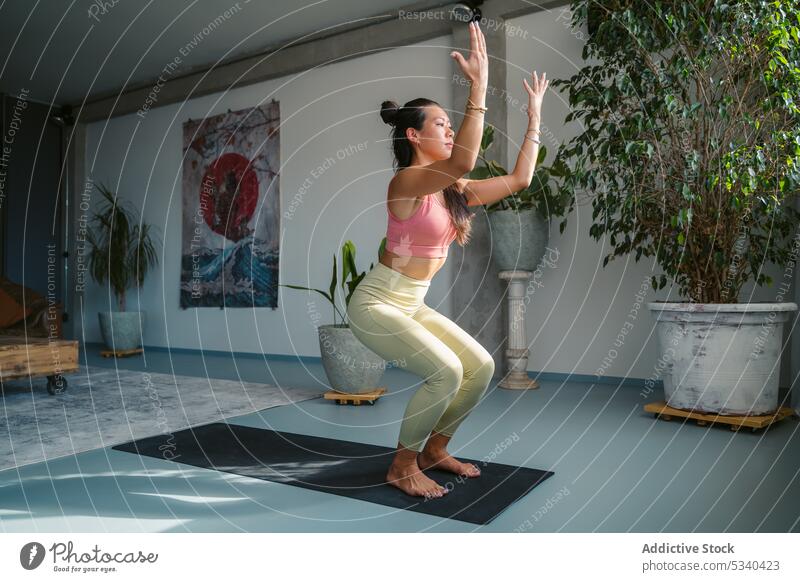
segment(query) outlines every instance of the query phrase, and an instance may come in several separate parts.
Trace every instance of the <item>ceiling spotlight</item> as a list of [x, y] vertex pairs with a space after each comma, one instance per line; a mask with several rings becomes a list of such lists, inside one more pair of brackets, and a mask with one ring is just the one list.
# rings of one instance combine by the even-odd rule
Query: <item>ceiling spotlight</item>
[[482, 15], [480, 9], [477, 7], [480, 2], [462, 2], [454, 5], [451, 11], [451, 15], [454, 20], [467, 23], [471, 21], [479, 21]]
[[74, 124], [74, 119], [71, 114], [71, 109], [68, 105], [61, 108], [61, 112], [55, 112], [49, 116], [49, 120], [54, 123], [60, 127], [70, 126]]

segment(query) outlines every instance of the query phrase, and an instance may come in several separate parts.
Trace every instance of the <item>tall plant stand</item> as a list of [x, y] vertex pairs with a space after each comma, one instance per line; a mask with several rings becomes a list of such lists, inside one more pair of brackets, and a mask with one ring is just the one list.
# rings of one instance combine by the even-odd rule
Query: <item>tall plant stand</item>
[[499, 384], [502, 388], [519, 390], [536, 389], [540, 386], [537, 381], [529, 377], [527, 371], [527, 364], [529, 352], [527, 345], [524, 311], [525, 282], [533, 275], [532, 271], [516, 270], [504, 270], [499, 272], [500, 279], [508, 282], [507, 304], [508, 308], [507, 331], [506, 329], [507, 347], [505, 354], [507, 363], [506, 374]]

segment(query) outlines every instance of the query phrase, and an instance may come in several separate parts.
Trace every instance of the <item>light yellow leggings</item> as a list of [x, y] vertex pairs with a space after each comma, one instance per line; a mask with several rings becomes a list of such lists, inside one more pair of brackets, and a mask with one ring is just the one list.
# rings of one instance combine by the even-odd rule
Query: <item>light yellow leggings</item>
[[378, 263], [365, 277], [352, 295], [347, 311], [351, 329], [355, 336], [373, 352], [424, 379], [424, 383], [408, 403], [400, 430], [399, 445], [419, 452], [432, 430], [450, 437], [484, 394], [494, 372], [494, 362], [491, 356], [475, 339], [449, 319], [424, 304], [424, 298], [431, 282], [411, 278]]

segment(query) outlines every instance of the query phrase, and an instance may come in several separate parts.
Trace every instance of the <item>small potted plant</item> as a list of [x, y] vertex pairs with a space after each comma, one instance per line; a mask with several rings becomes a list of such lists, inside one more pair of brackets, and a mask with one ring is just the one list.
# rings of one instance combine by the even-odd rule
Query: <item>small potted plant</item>
[[[541, 165], [547, 154], [547, 148], [541, 144], [533, 177], [528, 187], [486, 207], [491, 227], [492, 258], [498, 270], [520, 270], [535, 271], [548, 243], [551, 217], [564, 215], [569, 202], [563, 193], [551, 188], [551, 178], [560, 175], [558, 167], [546, 167]], [[480, 145], [479, 160], [483, 163], [471, 172], [469, 178], [478, 180], [509, 174], [498, 162], [487, 158], [486, 151], [494, 141], [494, 128], [490, 125], [486, 125]], [[562, 233], [566, 224], [566, 218], [559, 227]]]
[[[366, 274], [366, 271], [358, 272], [355, 260], [356, 251], [354, 243], [348, 239], [343, 245], [341, 251], [341, 280], [338, 284], [344, 294], [345, 308], [340, 310], [337, 304], [337, 259], [334, 253], [331, 280], [327, 291], [298, 285], [281, 285], [289, 288], [314, 292], [320, 294], [332, 304], [333, 324], [318, 326], [320, 351], [324, 370], [333, 390], [340, 393], [355, 394], [370, 392], [376, 388], [385, 370], [386, 364], [385, 360], [370, 350], [359, 341], [351, 331], [347, 320], [346, 309], [353, 293]], [[384, 238], [379, 251], [379, 257], [385, 246]]]
[[101, 333], [106, 345], [114, 352], [140, 348], [145, 318], [145, 311], [126, 311], [126, 290], [135, 286], [141, 287], [150, 268], [156, 266], [158, 259], [155, 245], [150, 233], [152, 226], [140, 222], [135, 211], [126, 209], [122, 200], [101, 183], [97, 188], [104, 198], [104, 205], [92, 218], [85, 237], [91, 248], [89, 256], [89, 271], [94, 280], [102, 286], [108, 281], [117, 303], [118, 311], [98, 312]]
[[[656, 291], [669, 285], [673, 299], [648, 303], [655, 320], [661, 355], [655, 367], [662, 376], [667, 404], [680, 409], [727, 415], [760, 415], [774, 413], [778, 407], [778, 375], [784, 326], [798, 306], [786, 300], [800, 244], [796, 231], [800, 216], [795, 209], [800, 183], [800, 39], [791, 1], [726, 3], [687, 0], [653, 7], [648, 3], [622, 2], [604, 5], [582, 56], [600, 61], [579, 71], [570, 79], [553, 81], [553, 87], [566, 85], [573, 110], [565, 120], [584, 118], [587, 128], [559, 150], [557, 159], [572, 162], [560, 188], [569, 196], [584, 189], [594, 194], [590, 236], [611, 246], [602, 263], [634, 252], [636, 261], [650, 256], [662, 272], [651, 277]], [[745, 283], [772, 284], [764, 268], [769, 262], [786, 269], [771, 301], [762, 303], [738, 297]], [[572, 0], [573, 26], [579, 28], [591, 13], [589, 0]]]

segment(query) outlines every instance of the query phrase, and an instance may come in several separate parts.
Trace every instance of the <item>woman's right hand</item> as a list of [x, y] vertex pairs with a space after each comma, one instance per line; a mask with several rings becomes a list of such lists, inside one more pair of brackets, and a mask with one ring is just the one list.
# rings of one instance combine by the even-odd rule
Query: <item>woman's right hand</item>
[[484, 35], [476, 22], [471, 21], [469, 25], [470, 31], [470, 52], [469, 59], [465, 60], [463, 56], [457, 51], [451, 52], [451, 56], [456, 59], [466, 78], [469, 79], [473, 87], [478, 87], [486, 89], [488, 84], [488, 59]]

